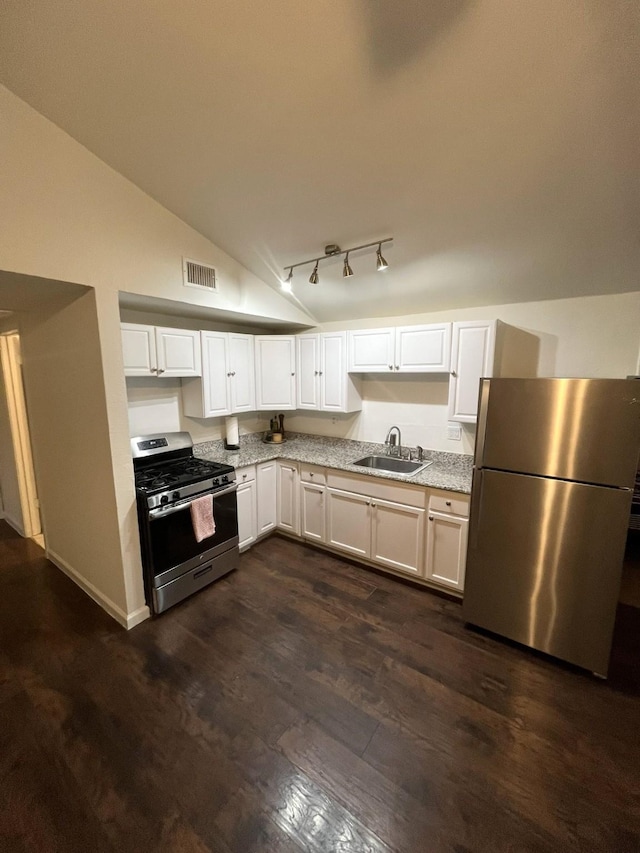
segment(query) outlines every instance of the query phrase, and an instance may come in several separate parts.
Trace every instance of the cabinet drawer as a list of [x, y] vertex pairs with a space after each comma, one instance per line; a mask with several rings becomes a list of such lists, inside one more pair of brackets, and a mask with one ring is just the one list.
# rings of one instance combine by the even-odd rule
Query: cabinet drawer
[[255, 465], [251, 465], [236, 469], [236, 481], [239, 486], [245, 483], [250, 482], [255, 480], [256, 476], [256, 470]]
[[310, 482], [319, 485], [326, 485], [326, 473], [325, 468], [320, 466], [307, 464], [301, 464], [300, 471], [300, 477], [302, 482]]
[[439, 512], [448, 514], [457, 515], [467, 518], [469, 515], [469, 497], [458, 493], [444, 493], [446, 492], [436, 493], [432, 492], [429, 501], [429, 510], [433, 512]]
[[427, 493], [424, 487], [407, 485], [395, 481], [363, 475], [358, 475], [333, 469], [328, 469], [327, 476], [327, 485], [333, 488], [356, 493], [372, 498], [376, 498], [410, 506], [422, 508], [426, 506]]

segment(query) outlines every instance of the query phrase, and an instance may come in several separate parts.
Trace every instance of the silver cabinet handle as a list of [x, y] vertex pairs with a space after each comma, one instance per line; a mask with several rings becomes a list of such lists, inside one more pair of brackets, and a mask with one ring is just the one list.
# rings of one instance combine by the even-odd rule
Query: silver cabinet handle
[[164, 373], [166, 371], [163, 369], [158, 368], [157, 371], [158, 374]]
[[375, 502], [372, 502], [371, 505], [372, 507], [376, 507], [377, 506]]
[[398, 366], [397, 364], [395, 367], [396, 370], [399, 370], [400, 368], [399, 364]]
[[153, 367], [151, 367], [150, 370], [151, 373], [157, 373], [157, 368]]
[[295, 372], [292, 372], [291, 375], [293, 377], [295, 376]]
[[455, 370], [452, 370], [451, 372], [451, 376], [456, 377], [457, 375]]
[[233, 374], [231, 372], [227, 372], [227, 377], [229, 377]]
[[317, 375], [315, 376], [319, 375], [319, 371], [315, 370], [314, 373], [314, 375]]
[[244, 472], [242, 476], [243, 480], [247, 478], [247, 474], [245, 473]]
[[429, 521], [433, 521], [434, 519], [434, 517], [433, 516], [429, 516], [428, 519]]
[[449, 502], [448, 500], [446, 501], [445, 502], [446, 506], [450, 506], [449, 507], [452, 505], [450, 500]]
[[310, 472], [312, 473], [309, 473], [310, 478], [313, 478], [314, 477], [314, 473]]
[[388, 365], [389, 369], [389, 370], [393, 370], [393, 365], [391, 364]]

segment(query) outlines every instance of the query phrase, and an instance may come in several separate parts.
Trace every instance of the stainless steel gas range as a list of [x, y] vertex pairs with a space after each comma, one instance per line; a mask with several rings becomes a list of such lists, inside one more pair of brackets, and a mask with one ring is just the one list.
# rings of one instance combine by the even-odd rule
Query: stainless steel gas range
[[[237, 567], [239, 555], [235, 471], [232, 466], [209, 462], [193, 456], [193, 442], [188, 431], [140, 436], [131, 439], [146, 596], [153, 613], [160, 613]], [[199, 542], [191, 505], [206, 496], [212, 496], [209, 505], [213, 533]]]

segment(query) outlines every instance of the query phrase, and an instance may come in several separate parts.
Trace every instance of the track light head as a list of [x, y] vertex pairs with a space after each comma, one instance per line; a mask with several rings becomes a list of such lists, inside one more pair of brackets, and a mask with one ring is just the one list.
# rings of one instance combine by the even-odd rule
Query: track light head
[[286, 279], [281, 282], [281, 287], [283, 291], [290, 293], [292, 292], [293, 268], [289, 268], [289, 273]]
[[353, 275], [353, 271], [349, 264], [349, 252], [347, 252], [345, 257], [343, 269], [343, 277], [349, 277]]
[[384, 270], [388, 268], [388, 264], [386, 260], [382, 255], [381, 250], [381, 243], [380, 243], [377, 250], [376, 254], [377, 258], [377, 270], [379, 271]]
[[318, 271], [318, 261], [316, 260], [315, 266], [309, 279], [309, 283], [313, 285], [317, 284], [319, 280]]

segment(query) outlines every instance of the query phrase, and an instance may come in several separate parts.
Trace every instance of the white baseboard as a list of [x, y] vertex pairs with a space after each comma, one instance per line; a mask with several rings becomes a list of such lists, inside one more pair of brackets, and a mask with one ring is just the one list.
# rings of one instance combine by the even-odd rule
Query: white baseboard
[[146, 605], [127, 615], [121, 608], [83, 577], [59, 555], [49, 549], [45, 549], [46, 557], [73, 581], [123, 627], [130, 629], [150, 617], [150, 611]]
[[150, 618], [150, 611], [148, 606], [144, 605], [131, 613], [127, 617], [126, 627], [130, 630], [131, 629], [142, 622]]

